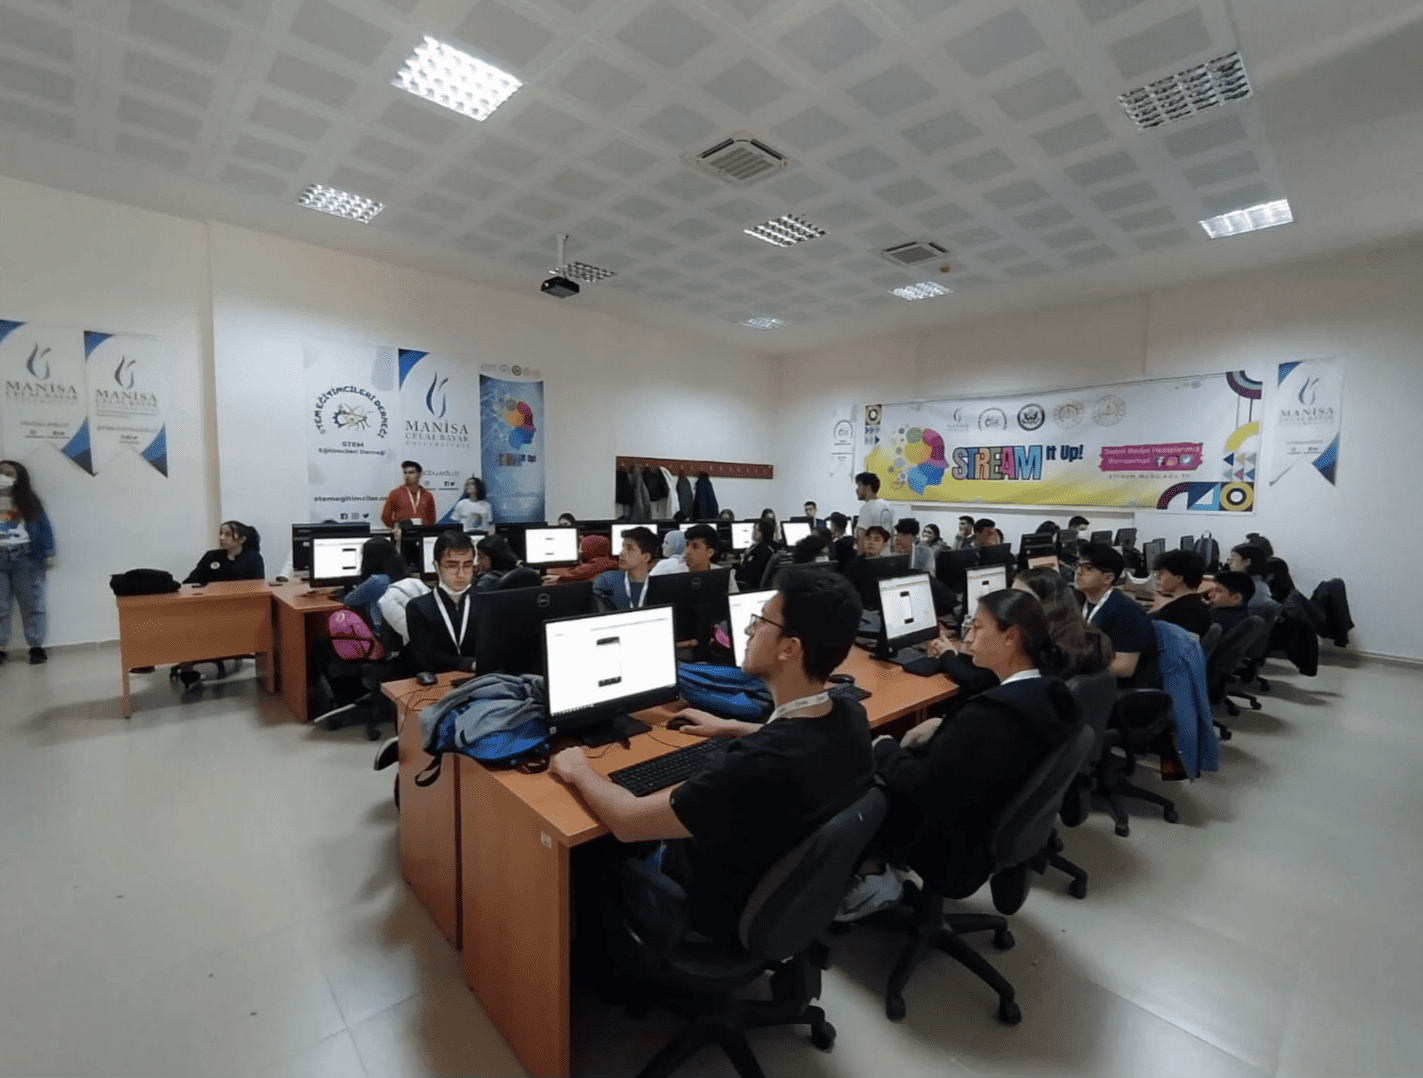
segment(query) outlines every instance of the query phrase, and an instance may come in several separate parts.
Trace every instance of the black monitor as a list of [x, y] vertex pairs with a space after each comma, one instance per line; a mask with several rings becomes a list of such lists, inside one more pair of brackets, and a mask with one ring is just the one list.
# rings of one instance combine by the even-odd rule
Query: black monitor
[[544, 675], [543, 625], [548, 621], [597, 613], [592, 581], [553, 586], [499, 589], [481, 593], [475, 605], [476, 659], [475, 667], [480, 675], [491, 673]]
[[1078, 559], [1079, 541], [1075, 538], [1062, 540], [1059, 546], [1059, 559], [1060, 563], [1070, 563], [1075, 564]]
[[933, 640], [938, 636], [938, 625], [930, 576], [925, 572], [882, 579], [877, 582], [878, 604], [881, 614], [876, 653], [877, 658], [890, 659], [898, 649]]
[[1149, 573], [1155, 570], [1157, 560], [1165, 551], [1165, 538], [1150, 540], [1143, 544], [1142, 553], [1145, 569]]
[[635, 711], [674, 701], [678, 694], [673, 608], [662, 606], [544, 622], [543, 631], [549, 730], [553, 737], [589, 732], [600, 726], [606, 726]]
[[522, 523], [496, 524], [494, 530], [495, 535], [502, 537], [508, 542], [515, 555], [520, 561], [524, 561], [526, 557], [526, 549], [525, 534], [528, 528], [542, 528], [546, 526], [542, 521], [533, 523]]
[[355, 584], [359, 582], [363, 547], [369, 536], [320, 536], [310, 540], [311, 548], [311, 561], [309, 581], [312, 587], [329, 587]]
[[575, 529], [567, 527], [529, 527], [524, 529], [523, 537], [525, 550], [523, 556], [525, 564], [531, 566], [572, 565], [578, 563], [578, 535]]
[[1195, 537], [1192, 535], [1183, 535], [1180, 539], [1180, 544], [1178, 549], [1185, 550], [1195, 550]]
[[674, 612], [674, 631], [676, 641], [696, 640], [698, 661], [709, 659], [711, 639], [717, 624], [729, 619], [728, 598], [731, 575], [731, 569], [712, 569], [702, 572], [665, 573], [647, 577], [644, 607], [671, 606]]
[[1020, 557], [1029, 558], [1040, 556], [1053, 555], [1057, 554], [1057, 538], [1055, 534], [1039, 532], [1024, 533], [1020, 538], [1019, 551]]
[[878, 610], [879, 596], [878, 584], [880, 580], [906, 575], [911, 572], [909, 555], [892, 555], [857, 559], [847, 571], [854, 567], [859, 567], [850, 578], [852, 583], [860, 590], [863, 607], [867, 611]]
[[292, 555], [293, 570], [297, 572], [309, 572], [311, 568], [311, 539], [318, 536], [337, 538], [348, 537], [369, 537], [371, 530], [369, 522], [314, 522], [291, 525]]
[[[464, 532], [459, 524], [451, 522], [432, 525], [416, 524], [406, 521], [400, 524], [400, 551], [409, 568], [426, 576], [435, 572], [433, 561], [433, 541], [446, 532]], [[481, 535], [470, 534], [471, 541], [477, 543]]]
[[1109, 530], [1097, 530], [1090, 533], [1090, 542], [1097, 543], [1110, 544], [1114, 534]]
[[966, 571], [978, 565], [978, 549], [971, 548], [944, 550], [937, 552], [935, 562], [935, 573], [938, 579], [955, 594], [963, 594], [966, 586]]
[[1133, 547], [1136, 541], [1137, 531], [1136, 527], [1118, 528], [1112, 545], [1119, 547]]

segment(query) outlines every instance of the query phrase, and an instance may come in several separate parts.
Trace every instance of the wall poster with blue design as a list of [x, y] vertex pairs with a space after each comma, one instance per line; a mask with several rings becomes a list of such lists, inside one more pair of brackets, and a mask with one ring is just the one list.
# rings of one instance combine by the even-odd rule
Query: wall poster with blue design
[[413, 459], [423, 466], [423, 483], [435, 497], [438, 520], [443, 518], [460, 498], [467, 478], [476, 474], [479, 464], [475, 451], [479, 428], [479, 401], [476, 374], [469, 362], [459, 362], [446, 355], [402, 348], [398, 352], [399, 386], [399, 410], [402, 433], [401, 459]]
[[545, 522], [544, 411], [544, 389], [540, 372], [526, 368], [484, 366], [480, 378], [480, 405], [482, 477], [497, 523]]

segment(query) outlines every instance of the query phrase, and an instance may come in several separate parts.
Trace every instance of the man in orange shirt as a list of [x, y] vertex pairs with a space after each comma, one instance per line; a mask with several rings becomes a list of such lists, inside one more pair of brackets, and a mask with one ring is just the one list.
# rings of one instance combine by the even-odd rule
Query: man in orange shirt
[[404, 483], [389, 492], [380, 515], [381, 523], [388, 528], [395, 528], [400, 522], [411, 521], [432, 525], [436, 522], [436, 508], [434, 498], [430, 491], [421, 485], [422, 467], [418, 462], [411, 460], [402, 461]]

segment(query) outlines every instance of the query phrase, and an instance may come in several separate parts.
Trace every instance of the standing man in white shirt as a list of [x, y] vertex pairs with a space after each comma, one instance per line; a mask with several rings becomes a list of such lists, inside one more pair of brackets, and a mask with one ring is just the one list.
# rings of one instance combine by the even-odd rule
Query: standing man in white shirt
[[894, 512], [888, 503], [879, 497], [880, 478], [872, 472], [865, 471], [855, 476], [857, 497], [863, 504], [856, 520], [855, 537], [859, 546], [866, 530], [872, 526], [882, 527], [887, 535], [892, 534], [895, 522]]

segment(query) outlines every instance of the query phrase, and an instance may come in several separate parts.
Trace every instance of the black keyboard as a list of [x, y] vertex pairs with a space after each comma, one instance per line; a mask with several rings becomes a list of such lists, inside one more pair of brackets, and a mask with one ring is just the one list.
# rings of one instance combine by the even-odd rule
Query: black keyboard
[[873, 693], [857, 685], [845, 683], [836, 683], [831, 686], [829, 691], [834, 695], [846, 697], [853, 700], [860, 701], [870, 697]]
[[726, 751], [726, 738], [707, 738], [659, 757], [612, 772], [609, 776], [611, 780], [637, 796], [643, 796], [693, 777], [715, 765]]

